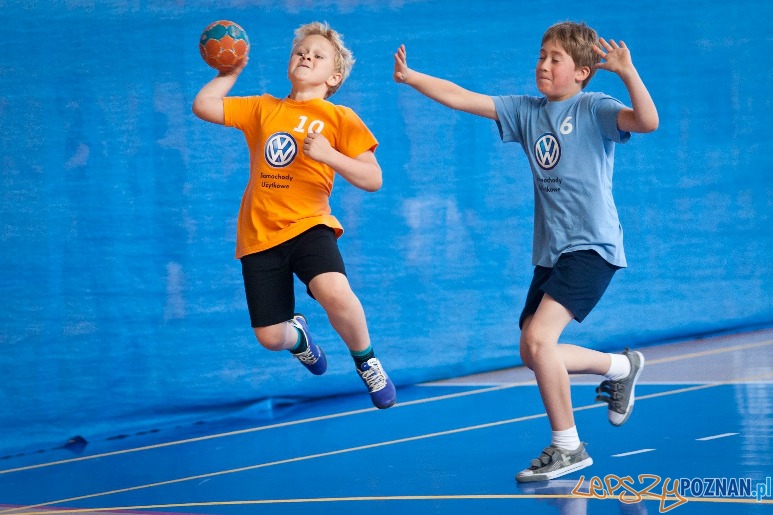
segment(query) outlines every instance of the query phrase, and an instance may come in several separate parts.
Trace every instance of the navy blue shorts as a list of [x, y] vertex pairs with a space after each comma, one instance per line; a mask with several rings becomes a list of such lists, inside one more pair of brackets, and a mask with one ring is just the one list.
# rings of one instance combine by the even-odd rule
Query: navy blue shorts
[[618, 267], [609, 263], [593, 250], [581, 250], [562, 254], [552, 268], [548, 267], [536, 266], [533, 277], [519, 322], [519, 327], [523, 327], [524, 319], [536, 313], [545, 292], [572, 313], [574, 319], [580, 322], [588, 315], [602, 297]]
[[263, 327], [280, 323], [289, 320], [293, 317], [295, 308], [294, 273], [307, 287], [307, 293], [313, 298], [308, 286], [309, 282], [318, 275], [329, 272], [338, 272], [346, 275], [344, 264], [333, 229], [323, 225], [318, 225], [296, 237], [269, 249], [241, 257], [241, 263], [248, 308], [252, 327]]

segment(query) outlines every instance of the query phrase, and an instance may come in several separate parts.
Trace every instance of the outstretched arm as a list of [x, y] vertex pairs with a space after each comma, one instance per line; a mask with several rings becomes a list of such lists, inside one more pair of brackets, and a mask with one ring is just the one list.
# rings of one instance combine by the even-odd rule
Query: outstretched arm
[[618, 116], [618, 128], [624, 131], [642, 133], [652, 132], [658, 128], [659, 119], [656, 107], [647, 89], [632, 62], [630, 52], [622, 40], [619, 45], [613, 40], [607, 41], [599, 37], [599, 46], [593, 46], [596, 53], [601, 56], [604, 61], [596, 65], [596, 69], [603, 69], [619, 75], [627, 89], [631, 100], [632, 107], [621, 110]]
[[223, 101], [223, 99], [233, 87], [239, 75], [247, 64], [248, 58], [245, 58], [241, 64], [229, 73], [220, 73], [208, 83], [203, 86], [196, 96], [193, 103], [193, 111], [195, 115], [204, 120], [221, 125], [225, 123]]
[[449, 81], [421, 73], [407, 67], [407, 58], [405, 46], [401, 45], [394, 55], [395, 60], [393, 77], [396, 82], [409, 85], [424, 95], [450, 108], [495, 120], [498, 119], [493, 99], [491, 96], [476, 93], [463, 88]]

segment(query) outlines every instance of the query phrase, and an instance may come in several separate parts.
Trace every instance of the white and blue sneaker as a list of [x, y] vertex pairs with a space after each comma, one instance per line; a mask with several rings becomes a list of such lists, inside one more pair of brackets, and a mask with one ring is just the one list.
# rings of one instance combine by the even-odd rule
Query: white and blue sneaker
[[324, 374], [327, 368], [327, 363], [325, 355], [321, 347], [317, 346], [313, 341], [310, 334], [305, 317], [302, 314], [296, 313], [292, 320], [288, 322], [300, 331], [301, 331], [308, 345], [307, 349], [299, 353], [292, 353], [313, 375], [320, 375]]
[[379, 360], [374, 357], [356, 367], [357, 371], [369, 391], [373, 404], [380, 409], [385, 409], [394, 405], [396, 401], [396, 390], [393, 383], [384, 370]]

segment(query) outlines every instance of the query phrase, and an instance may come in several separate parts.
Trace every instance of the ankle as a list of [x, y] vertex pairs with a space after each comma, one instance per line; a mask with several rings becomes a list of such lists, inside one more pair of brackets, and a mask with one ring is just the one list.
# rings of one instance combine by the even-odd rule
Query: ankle
[[563, 450], [572, 451], [578, 448], [581, 444], [576, 426], [572, 426], [571, 428], [559, 431], [552, 431], [552, 440], [551, 445]]
[[626, 378], [630, 374], [631, 368], [631, 363], [627, 356], [622, 354], [610, 354], [611, 362], [609, 370], [604, 375], [605, 378], [613, 381], [619, 381]]
[[371, 345], [368, 345], [368, 347], [361, 351], [349, 351], [358, 369], [364, 363], [371, 359], [375, 357], [373, 349]]

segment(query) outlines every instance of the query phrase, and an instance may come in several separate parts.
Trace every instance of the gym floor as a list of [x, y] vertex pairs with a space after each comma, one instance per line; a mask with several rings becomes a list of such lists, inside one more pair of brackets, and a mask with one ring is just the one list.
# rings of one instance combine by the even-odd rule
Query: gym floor
[[204, 426], [186, 434], [151, 433], [54, 451], [8, 458], [0, 471], [0, 514], [115, 513], [221, 514], [354, 513], [382, 514], [491, 513], [638, 514], [673, 512], [683, 514], [769, 513], [773, 504], [770, 478], [773, 473], [773, 329], [641, 348], [647, 362], [639, 382], [634, 416], [620, 429], [609, 425], [604, 404], [594, 403], [596, 377], [572, 377], [572, 391], [578, 430], [595, 462], [593, 466], [550, 482], [517, 485], [513, 476], [548, 444], [549, 427], [531, 371], [521, 367], [399, 389], [397, 406], [383, 412], [371, 407], [366, 395], [329, 398], [293, 407], [269, 425], [238, 423]]

